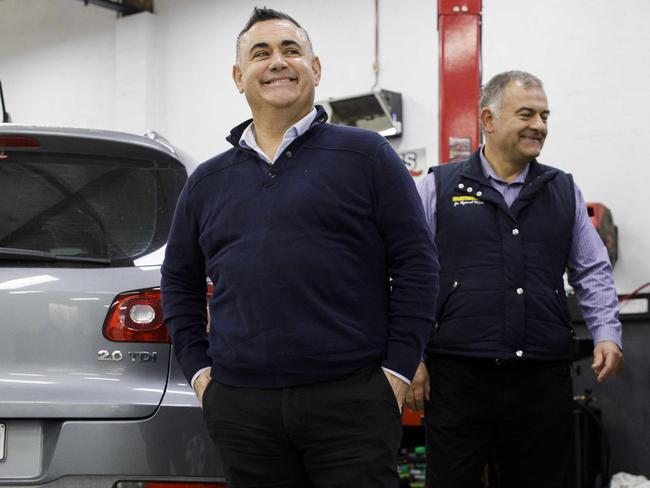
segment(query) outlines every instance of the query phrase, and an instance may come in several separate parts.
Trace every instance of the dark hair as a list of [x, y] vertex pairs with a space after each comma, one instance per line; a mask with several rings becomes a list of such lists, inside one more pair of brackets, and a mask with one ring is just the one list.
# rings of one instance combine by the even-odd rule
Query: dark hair
[[497, 74], [489, 80], [487, 84], [483, 88], [480, 101], [480, 109], [489, 108], [498, 117], [502, 107], [502, 99], [503, 93], [507, 85], [513, 81], [518, 81], [526, 88], [536, 87], [537, 88], [543, 88], [542, 80], [527, 72], [513, 70]]
[[238, 65], [240, 61], [240, 43], [241, 37], [257, 23], [269, 20], [287, 20], [292, 23], [304, 33], [307, 39], [310, 53], [313, 55], [313, 48], [307, 31], [294, 19], [289, 15], [282, 12], [264, 7], [261, 8], [255, 7], [248, 21], [237, 37], [236, 48], [236, 61]]

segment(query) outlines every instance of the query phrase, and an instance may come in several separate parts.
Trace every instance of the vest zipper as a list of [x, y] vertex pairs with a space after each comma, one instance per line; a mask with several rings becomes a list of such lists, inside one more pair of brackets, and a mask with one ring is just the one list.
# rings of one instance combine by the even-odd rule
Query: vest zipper
[[[447, 293], [443, 302], [440, 308], [439, 309], [438, 317], [442, 316], [444, 310], [452, 294], [460, 287], [460, 283], [458, 280], [454, 280], [454, 281], [451, 288], [448, 293]], [[439, 330], [440, 326], [438, 321], [436, 321], [434, 328], [436, 332]]]

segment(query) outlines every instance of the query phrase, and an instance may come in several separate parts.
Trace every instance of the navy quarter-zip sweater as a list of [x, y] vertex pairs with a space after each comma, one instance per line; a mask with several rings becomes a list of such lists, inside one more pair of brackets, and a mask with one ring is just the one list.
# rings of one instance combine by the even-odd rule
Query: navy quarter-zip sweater
[[507, 206], [501, 194], [491, 186], [481, 167], [478, 150], [466, 161], [434, 167], [437, 192], [437, 233], [435, 237], [440, 255], [440, 294], [435, 331], [427, 348], [427, 352], [480, 357], [556, 360], [570, 358], [573, 337], [564, 288], [563, 275], [567, 265], [575, 216], [575, 191], [572, 177], [560, 170], [531, 161], [528, 174], [521, 191], [511, 206]]
[[[199, 166], [189, 179], [179, 199], [162, 268], [162, 293], [164, 314], [178, 360], [188, 381], [200, 369], [210, 365], [212, 377], [225, 384], [244, 387], [286, 387], [340, 378], [372, 362], [412, 378], [432, 328], [437, 292], [437, 255], [413, 181], [403, 163], [385, 139], [374, 132], [329, 124], [321, 107], [315, 120], [309, 130], [294, 140], [272, 166], [261, 160], [256, 153], [237, 144], [248, 121], [236, 127], [228, 138], [234, 147]], [[211, 327], [206, 337], [206, 275], [215, 287], [209, 303]]]

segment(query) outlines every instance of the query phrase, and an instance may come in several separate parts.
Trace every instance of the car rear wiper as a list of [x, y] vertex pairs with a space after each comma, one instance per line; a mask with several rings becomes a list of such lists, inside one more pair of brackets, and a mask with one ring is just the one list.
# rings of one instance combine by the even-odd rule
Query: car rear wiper
[[39, 261], [44, 261], [51, 262], [56, 261], [89, 263], [109, 265], [113, 264], [112, 260], [104, 258], [98, 258], [56, 255], [50, 252], [36, 250], [4, 247], [0, 247], [0, 260], [16, 260]]
[[0, 84], [0, 102], [2, 113], [2, 123], [9, 123], [13, 120], [11, 120], [11, 116], [6, 112], [4, 98], [1, 81]]

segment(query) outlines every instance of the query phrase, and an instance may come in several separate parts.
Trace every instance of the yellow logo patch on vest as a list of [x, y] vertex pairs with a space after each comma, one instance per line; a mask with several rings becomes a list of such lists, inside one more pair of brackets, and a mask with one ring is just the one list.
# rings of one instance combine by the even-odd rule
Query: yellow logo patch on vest
[[467, 195], [463, 195], [461, 196], [452, 196], [453, 207], [455, 207], [459, 205], [464, 206], [470, 204], [481, 205], [485, 203], [477, 198], [478, 197]]

